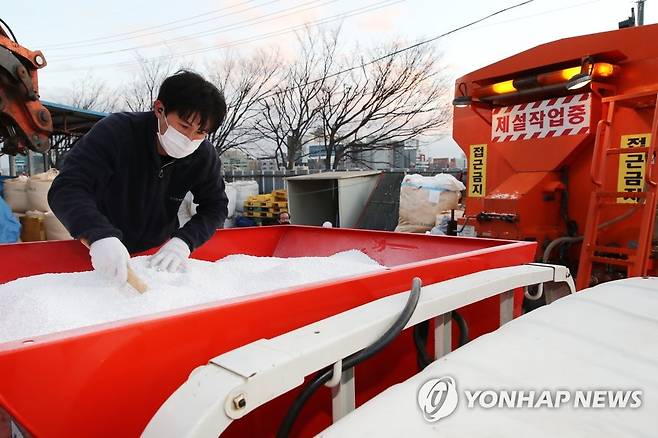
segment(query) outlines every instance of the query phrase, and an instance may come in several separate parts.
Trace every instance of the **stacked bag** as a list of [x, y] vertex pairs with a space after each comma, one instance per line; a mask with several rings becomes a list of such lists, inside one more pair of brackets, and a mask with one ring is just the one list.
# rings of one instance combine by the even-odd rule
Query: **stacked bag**
[[[3, 180], [3, 211], [2, 228], [3, 232], [2, 243], [14, 243], [20, 240], [22, 236], [21, 229], [21, 224], [25, 219], [21, 219], [29, 208], [27, 196], [27, 186], [29, 179], [27, 176], [19, 176]], [[9, 217], [9, 213], [14, 219]]]
[[[236, 210], [238, 193], [234, 183], [225, 183], [225, 190], [228, 200], [228, 215], [223, 228], [233, 228], [235, 221], [235, 214]], [[194, 198], [191, 192], [188, 192], [181, 203], [178, 213], [179, 225], [181, 227], [185, 225], [196, 213], [196, 209], [198, 204], [194, 203]]]
[[244, 216], [245, 209], [244, 211], [245, 202], [252, 196], [257, 196], [260, 192], [258, 184], [255, 180], [248, 180], [244, 181], [236, 181], [232, 183], [236, 190], [237, 195], [236, 198], [235, 216], [233, 219], [233, 226], [243, 227], [244, 226], [252, 226], [256, 224], [252, 219]]
[[236, 189], [237, 193], [236, 206], [236, 210], [239, 215], [243, 215], [244, 211], [245, 202], [253, 196], [259, 195], [259, 187], [257, 182], [253, 180], [247, 181], [237, 181], [232, 183]]
[[228, 198], [228, 215], [225, 221], [224, 228], [233, 228], [235, 225], [235, 217], [238, 203], [237, 202], [238, 191], [234, 183], [226, 183], [225, 188], [226, 194]]
[[49, 171], [29, 177], [23, 176], [4, 180], [4, 199], [22, 223], [21, 241], [58, 240], [68, 240], [73, 239], [66, 229], [51, 211], [47, 199], [48, 193], [53, 181], [58, 174], [57, 169], [50, 169]]
[[5, 200], [15, 214], [24, 214], [28, 209], [29, 211], [27, 192], [27, 186], [29, 179], [27, 176], [17, 176], [19, 177], [4, 180], [3, 189], [3, 195]]
[[461, 193], [465, 188], [464, 184], [449, 174], [440, 174], [430, 177], [426, 177], [416, 174], [406, 175], [401, 184], [398, 227], [394, 231], [399, 232], [424, 233], [439, 225], [443, 212], [457, 208]]
[[[58, 240], [68, 240], [72, 238], [66, 229], [51, 211], [47, 199], [48, 193], [53, 181], [58, 174], [56, 168], [30, 177], [22, 176], [3, 180], [4, 200], [15, 216], [19, 219], [22, 226], [21, 241]], [[228, 228], [235, 226], [236, 214], [242, 215], [244, 203], [250, 196], [258, 195], [259, 191], [258, 182], [253, 181], [241, 181], [225, 184], [225, 189], [228, 200], [228, 216], [223, 227]], [[192, 192], [188, 192], [180, 206], [178, 214], [179, 222], [181, 227], [190, 220], [196, 212], [197, 204], [194, 203]]]

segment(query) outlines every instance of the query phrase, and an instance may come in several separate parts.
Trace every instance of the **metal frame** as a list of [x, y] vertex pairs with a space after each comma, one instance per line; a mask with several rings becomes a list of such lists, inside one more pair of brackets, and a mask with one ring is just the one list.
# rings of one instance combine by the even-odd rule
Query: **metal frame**
[[[239, 419], [258, 407], [302, 384], [306, 376], [333, 364], [341, 368], [342, 359], [370, 345], [395, 321], [408, 298], [408, 291], [374, 301], [271, 339], [261, 339], [211, 359], [208, 365], [201, 366], [192, 371], [187, 381], [176, 390], [160, 408], [144, 430], [142, 437], [217, 437], [235, 420]], [[437, 357], [450, 352], [450, 315], [453, 310], [500, 294], [500, 325], [512, 320], [514, 289], [547, 282], [566, 282], [573, 294], [575, 285], [567, 267], [544, 264], [528, 264], [517, 266], [487, 270], [423, 287], [417, 307], [405, 329], [435, 317]], [[335, 421], [354, 409], [355, 384], [353, 370], [346, 370], [332, 392], [333, 417]]]

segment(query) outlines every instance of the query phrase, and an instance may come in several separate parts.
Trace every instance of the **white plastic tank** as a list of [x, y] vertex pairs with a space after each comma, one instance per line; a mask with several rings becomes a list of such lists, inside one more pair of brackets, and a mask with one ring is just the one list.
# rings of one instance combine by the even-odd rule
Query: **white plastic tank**
[[257, 182], [253, 180], [248, 181], [237, 181], [231, 184], [237, 189], [236, 205], [235, 210], [240, 213], [242, 213], [244, 208], [244, 203], [250, 196], [254, 196], [259, 194], [259, 187]]

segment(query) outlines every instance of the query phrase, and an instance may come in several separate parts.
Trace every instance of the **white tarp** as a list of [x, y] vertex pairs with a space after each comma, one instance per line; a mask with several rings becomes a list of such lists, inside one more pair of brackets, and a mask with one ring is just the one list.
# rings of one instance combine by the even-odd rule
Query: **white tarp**
[[[654, 437], [658, 431], [658, 380], [656, 372], [658, 368], [658, 279], [633, 278], [603, 284], [556, 301], [507, 324], [495, 332], [481, 337], [430, 365], [421, 373], [398, 385], [393, 386], [342, 419], [320, 435], [324, 437], [362, 436], [383, 437], [615, 437]], [[522, 408], [494, 407], [486, 409], [476, 404], [469, 409], [465, 391], [501, 389], [535, 391], [615, 390], [642, 391], [642, 405], [638, 408], [586, 408], [573, 406], [573, 400], [563, 403], [560, 408]], [[453, 414], [434, 422], [425, 421], [419, 407], [418, 390], [429, 380], [449, 376], [456, 384], [458, 400]]]

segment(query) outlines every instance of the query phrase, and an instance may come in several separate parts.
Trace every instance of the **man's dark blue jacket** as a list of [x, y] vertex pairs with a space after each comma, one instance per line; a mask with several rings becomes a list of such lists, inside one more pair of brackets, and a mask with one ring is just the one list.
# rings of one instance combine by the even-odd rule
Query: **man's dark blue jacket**
[[[214, 147], [205, 140], [194, 153], [179, 160], [158, 155], [156, 144], [157, 119], [152, 112], [111, 114], [100, 121], [84, 136], [80, 139], [66, 156], [60, 173], [54, 181], [48, 195], [49, 206], [74, 238], [85, 238], [90, 244], [102, 238], [118, 237], [132, 254], [160, 245], [171, 237], [179, 237], [193, 250], [207, 241], [226, 219], [228, 202], [220, 170], [221, 164]], [[183, 227], [179, 228], [177, 213], [184, 196], [190, 190], [198, 206], [196, 215]]]

